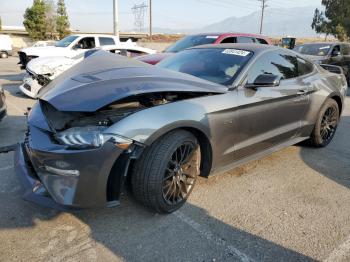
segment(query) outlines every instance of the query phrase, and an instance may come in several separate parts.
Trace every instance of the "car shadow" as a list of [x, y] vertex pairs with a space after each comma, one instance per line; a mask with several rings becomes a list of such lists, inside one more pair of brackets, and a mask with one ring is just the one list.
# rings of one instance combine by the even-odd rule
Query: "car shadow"
[[350, 141], [349, 137], [350, 123], [350, 116], [343, 116], [337, 130], [335, 135], [331, 143], [327, 147], [323, 148], [314, 148], [305, 146], [301, 147], [300, 155], [303, 160], [309, 167], [330, 179], [345, 187], [350, 188], [350, 179], [349, 175], [350, 165]]
[[15, 81], [22, 81], [25, 75], [25, 72], [21, 72], [23, 73], [17, 73], [13, 74], [1, 75], [0, 73], [0, 80]]
[[124, 196], [122, 200], [123, 204], [120, 208], [93, 210], [83, 210], [70, 213], [74, 218], [74, 223], [65, 220], [61, 221], [59, 226], [53, 226], [56, 220], [62, 219], [60, 212], [36, 206], [18, 199], [14, 201], [16, 214], [8, 217], [2, 213], [0, 221], [0, 229], [33, 228], [37, 228], [39, 224], [52, 220], [53, 224], [39, 237], [41, 246], [34, 246], [36, 241], [21, 244], [27, 246], [28, 250], [34, 250], [41, 255], [43, 259], [58, 257], [63, 261], [78, 258], [83, 260], [87, 257], [95, 260], [104, 260], [100, 255], [100, 249], [96, 247], [102, 245], [103, 250], [108, 249], [109, 260], [117, 258], [126, 261], [277, 261], [315, 261], [314, 259], [255, 235], [229, 225], [208, 214], [204, 209], [191, 204], [186, 204], [181, 210], [169, 215], [159, 215], [154, 213], [134, 202], [132, 198]]

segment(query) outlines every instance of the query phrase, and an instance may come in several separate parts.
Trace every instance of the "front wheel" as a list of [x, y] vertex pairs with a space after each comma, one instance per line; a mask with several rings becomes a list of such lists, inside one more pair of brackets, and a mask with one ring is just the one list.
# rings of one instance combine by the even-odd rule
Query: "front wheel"
[[133, 192], [136, 199], [145, 205], [160, 213], [170, 213], [180, 208], [186, 201], [192, 191], [200, 171], [201, 155], [200, 148], [198, 141], [192, 133], [184, 130], [177, 130], [167, 134], [155, 142], [148, 148], [145, 151], [140, 158], [135, 164], [131, 179]]
[[313, 131], [309, 140], [311, 145], [317, 147], [325, 147], [330, 143], [334, 136], [336, 131], [340, 116], [339, 107], [336, 101], [332, 99], [328, 99], [322, 107], [319, 113], [319, 115]]

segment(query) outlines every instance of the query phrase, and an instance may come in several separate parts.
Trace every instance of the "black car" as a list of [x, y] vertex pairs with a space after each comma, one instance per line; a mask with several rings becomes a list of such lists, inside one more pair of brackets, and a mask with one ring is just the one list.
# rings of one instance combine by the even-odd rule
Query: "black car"
[[6, 114], [6, 110], [5, 97], [4, 91], [0, 85], [0, 121], [4, 118]]
[[334, 42], [321, 42], [319, 43], [310, 43], [299, 45], [294, 48], [294, 51], [301, 53], [309, 59], [319, 64], [326, 64], [338, 66], [342, 67], [342, 68], [349, 84], [350, 80], [350, 43]]

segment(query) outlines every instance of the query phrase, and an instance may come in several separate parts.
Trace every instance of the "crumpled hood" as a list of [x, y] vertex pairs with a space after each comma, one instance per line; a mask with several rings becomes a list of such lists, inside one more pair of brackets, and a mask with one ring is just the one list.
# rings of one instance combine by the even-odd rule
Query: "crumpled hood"
[[57, 77], [39, 94], [39, 98], [48, 102], [57, 109], [61, 111], [93, 112], [105, 106], [130, 96], [144, 93], [165, 92], [199, 92], [224, 93], [228, 90], [226, 87], [185, 74], [163, 69], [107, 52], [103, 51], [99, 51], [90, 56], [82, 62], [77, 64]]
[[136, 59], [143, 62], [154, 65], [158, 63], [166, 58], [167, 58], [174, 55], [176, 53], [156, 53], [158, 54], [153, 54], [140, 56], [135, 58]]
[[35, 74], [40, 75], [49, 74], [53, 74], [58, 67], [65, 66], [63, 67], [69, 66], [77, 62], [73, 59], [65, 57], [60, 56], [54, 57], [47, 57], [37, 58], [30, 61], [27, 65], [27, 69]]

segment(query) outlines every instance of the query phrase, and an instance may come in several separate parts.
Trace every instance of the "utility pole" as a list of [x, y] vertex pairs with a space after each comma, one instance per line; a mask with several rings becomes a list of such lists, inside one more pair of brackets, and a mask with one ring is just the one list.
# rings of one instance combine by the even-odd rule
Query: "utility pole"
[[113, 31], [114, 35], [118, 37], [119, 40], [119, 17], [118, 4], [118, 0], [113, 0]]
[[151, 39], [152, 37], [152, 0], [149, 0], [149, 35]]
[[266, 3], [268, 1], [266, 0], [257, 0], [261, 2], [262, 13], [261, 14], [260, 30], [260, 34], [262, 34], [263, 28], [264, 13], [266, 8], [268, 7]]

